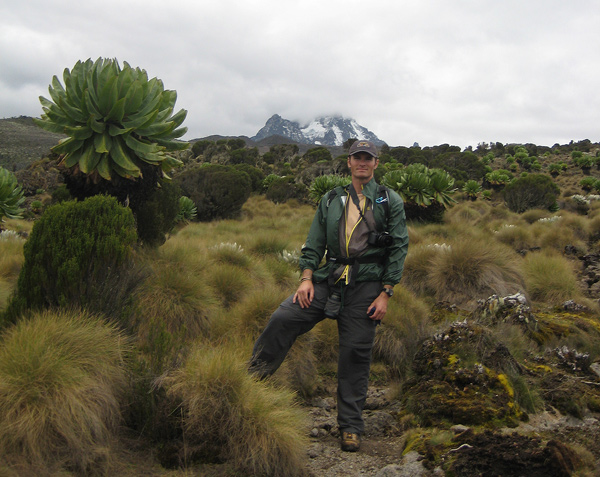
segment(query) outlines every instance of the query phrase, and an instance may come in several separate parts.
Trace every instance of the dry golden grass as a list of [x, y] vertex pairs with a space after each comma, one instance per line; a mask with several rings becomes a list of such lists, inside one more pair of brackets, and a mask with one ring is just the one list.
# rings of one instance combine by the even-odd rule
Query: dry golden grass
[[520, 290], [523, 286], [519, 266], [520, 257], [506, 246], [492, 241], [484, 235], [478, 234], [470, 235], [466, 233], [444, 243], [428, 244], [411, 249], [406, 260], [403, 283], [406, 287], [418, 295], [429, 295], [439, 301], [448, 301], [455, 304], [470, 307], [480, 298], [486, 298], [492, 294], [508, 294]]
[[177, 263], [172, 263], [159, 260], [153, 264], [151, 273], [137, 293], [136, 305], [132, 321], [132, 325], [141, 340], [147, 340], [150, 331], [149, 326], [153, 323], [160, 322], [164, 324], [166, 331], [174, 334], [179, 333], [184, 333], [188, 339], [194, 339], [208, 330], [207, 317], [210, 313], [212, 308], [217, 305], [218, 299], [212, 287], [208, 286], [204, 275], [198, 275], [177, 265]]
[[25, 241], [21, 239], [9, 239], [7, 240], [0, 240], [0, 279], [13, 280], [17, 279], [24, 261], [23, 248]]
[[128, 348], [125, 340], [115, 328], [86, 313], [61, 311], [34, 314], [29, 320], [20, 322], [5, 332], [0, 350], [0, 453], [5, 461], [13, 460], [46, 467], [62, 464], [81, 473], [106, 472], [111, 443], [120, 419], [120, 396], [126, 383], [124, 356]]
[[499, 228], [495, 232], [493, 238], [499, 242], [509, 246], [516, 251], [529, 249], [536, 246], [536, 241], [529, 225], [527, 224], [510, 224]]
[[388, 304], [388, 310], [382, 324], [377, 329], [373, 353], [375, 359], [383, 360], [394, 374], [402, 377], [406, 376], [418, 347], [423, 339], [431, 334], [432, 330], [429, 316], [431, 308], [403, 286], [396, 286], [394, 295]]
[[258, 381], [248, 374], [246, 367], [247, 357], [241, 355], [238, 347], [233, 343], [216, 347], [201, 345], [196, 347], [183, 367], [166, 377], [163, 382], [168, 394], [175, 403], [180, 403], [183, 414], [185, 449], [203, 453], [210, 452], [231, 464], [241, 473], [252, 475], [290, 476], [302, 474], [307, 442], [305, 435], [306, 417], [296, 404], [292, 393], [274, 386], [272, 381]]
[[460, 202], [445, 212], [444, 217], [444, 221], [447, 223], [461, 224], [467, 226], [472, 226], [478, 223], [489, 213], [492, 206], [489, 202], [481, 200], [476, 201], [468, 201]]
[[550, 250], [544, 250], [540, 252], [527, 254], [523, 262], [523, 266], [526, 289], [532, 300], [549, 304], [557, 305], [569, 299], [577, 300], [582, 297], [573, 265], [568, 259], [554, 251]]

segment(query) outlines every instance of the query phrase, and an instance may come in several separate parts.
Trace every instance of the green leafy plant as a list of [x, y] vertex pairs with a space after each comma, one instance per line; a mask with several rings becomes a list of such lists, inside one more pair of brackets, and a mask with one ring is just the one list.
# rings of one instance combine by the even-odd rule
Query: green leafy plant
[[175, 181], [180, 187], [183, 194], [193, 200], [197, 208], [197, 216], [200, 221], [209, 221], [220, 218], [231, 218], [239, 216], [243, 205], [251, 194], [252, 184], [250, 176], [245, 172], [234, 167], [215, 164], [208, 164], [195, 167], [176, 177]]
[[587, 191], [591, 191], [595, 186], [596, 180], [594, 177], [588, 176], [582, 179], [579, 183], [583, 190]]
[[24, 247], [25, 261], [19, 276], [16, 292], [7, 309], [4, 318], [4, 322], [15, 322], [25, 309], [38, 309], [71, 306], [88, 306], [106, 301], [107, 286], [119, 283], [121, 267], [126, 265], [131, 257], [137, 238], [134, 218], [130, 210], [119, 205], [114, 197], [94, 196], [81, 202], [69, 201], [49, 207], [34, 225], [30, 236]]
[[498, 169], [486, 174], [485, 179], [492, 187], [497, 188], [502, 188], [511, 181], [512, 175], [508, 170]]
[[507, 205], [513, 212], [521, 213], [532, 208], [537, 208], [548, 209], [555, 203], [560, 191], [559, 187], [554, 183], [550, 177], [542, 174], [528, 174], [527, 176], [518, 178], [505, 187], [504, 192], [504, 198]]
[[462, 189], [467, 195], [471, 200], [476, 200], [478, 194], [481, 192], [482, 188], [480, 184], [476, 181], [474, 180], [470, 180], [465, 183], [465, 184]]
[[425, 221], [440, 221], [444, 211], [451, 203], [455, 202], [451, 195], [454, 191], [454, 180], [447, 172], [440, 169], [431, 169], [420, 163], [414, 163], [402, 169], [391, 171], [384, 175], [381, 182], [398, 193], [404, 201], [407, 218]]
[[65, 69], [63, 75], [64, 86], [55, 75], [49, 88], [51, 100], [40, 97], [44, 113], [35, 123], [51, 132], [66, 134], [68, 137], [52, 148], [52, 152], [61, 155], [63, 164], [68, 168], [76, 168], [96, 182], [101, 178], [109, 181], [116, 175], [129, 179], [141, 177], [143, 164], [160, 167], [165, 174], [181, 162], [171, 153], [188, 148], [188, 143], [174, 140], [184, 135], [188, 128], [179, 128], [188, 113], [182, 109], [173, 115], [177, 95], [175, 91], [165, 90], [162, 81], [156, 78], [149, 79], [145, 70], [133, 68], [127, 63], [121, 68], [117, 60], [98, 58], [95, 62], [90, 59], [84, 62], [78, 61], [72, 69]]
[[336, 187], [348, 185], [351, 181], [350, 177], [337, 175], [323, 175], [315, 178], [312, 182], [309, 188], [309, 198], [314, 204], [318, 203], [325, 194]]
[[176, 218], [176, 222], [187, 222], [191, 221], [195, 219], [197, 215], [197, 208], [193, 201], [189, 198], [183, 195], [179, 200], [179, 212]]
[[19, 186], [16, 178], [13, 174], [0, 166], [0, 223], [2, 222], [4, 217], [11, 218], [21, 218], [21, 214], [23, 210], [20, 206], [24, 201], [22, 187]]

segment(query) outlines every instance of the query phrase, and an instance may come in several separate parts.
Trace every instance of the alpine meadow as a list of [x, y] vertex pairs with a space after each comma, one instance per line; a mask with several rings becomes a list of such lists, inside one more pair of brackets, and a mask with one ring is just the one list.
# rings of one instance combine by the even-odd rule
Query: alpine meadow
[[405, 206], [410, 240], [402, 281], [397, 285], [382, 325], [377, 327], [365, 414], [365, 442], [359, 454], [341, 454], [336, 420], [337, 326], [329, 318], [298, 339], [279, 371], [262, 382], [247, 372], [253, 345], [277, 306], [298, 288], [298, 260], [318, 203], [327, 191], [350, 182], [346, 155], [356, 136], [337, 146], [299, 143], [281, 136], [202, 138], [184, 142], [186, 110], [176, 108], [177, 93], [139, 67], [101, 58], [79, 62], [50, 81], [49, 98], [41, 98], [41, 118], [0, 119], [0, 131], [8, 138], [0, 149], [0, 475], [306, 476], [369, 475], [478, 476], [482, 475], [591, 476], [600, 474], [600, 144], [588, 140], [554, 145], [483, 143], [464, 149], [446, 144], [425, 147], [381, 145], [375, 180], [400, 194]]

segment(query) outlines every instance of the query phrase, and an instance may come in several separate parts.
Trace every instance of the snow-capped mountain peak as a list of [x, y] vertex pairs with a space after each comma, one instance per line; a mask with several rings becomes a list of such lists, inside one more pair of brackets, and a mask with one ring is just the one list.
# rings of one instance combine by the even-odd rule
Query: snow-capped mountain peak
[[362, 140], [369, 140], [380, 146], [384, 144], [375, 134], [359, 124], [353, 118], [344, 118], [340, 116], [325, 116], [317, 118], [302, 126], [298, 122], [286, 120], [277, 114], [274, 114], [252, 139], [257, 141], [275, 135], [279, 135], [300, 143], [333, 146], [341, 146], [347, 140], [351, 138]]

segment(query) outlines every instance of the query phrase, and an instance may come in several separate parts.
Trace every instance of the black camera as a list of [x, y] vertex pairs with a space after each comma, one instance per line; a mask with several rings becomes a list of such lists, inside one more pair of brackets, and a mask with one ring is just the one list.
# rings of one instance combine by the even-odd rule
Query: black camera
[[394, 238], [387, 232], [380, 232], [382, 233], [375, 232], [371, 232], [368, 236], [367, 243], [372, 246], [379, 247], [389, 247], [393, 244]]
[[341, 297], [340, 292], [334, 291], [329, 297], [325, 305], [324, 312], [325, 317], [332, 319], [337, 319], [341, 306]]

